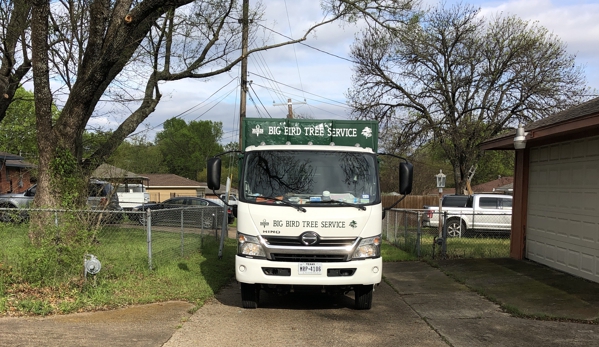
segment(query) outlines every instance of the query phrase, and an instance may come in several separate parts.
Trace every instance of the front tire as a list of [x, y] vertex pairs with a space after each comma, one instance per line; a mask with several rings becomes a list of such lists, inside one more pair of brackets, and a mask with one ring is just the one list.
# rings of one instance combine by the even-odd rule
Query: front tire
[[242, 304], [243, 308], [248, 309], [256, 309], [258, 306], [259, 300], [260, 288], [258, 284], [254, 284], [241, 283], [241, 290]]
[[466, 226], [464, 222], [459, 219], [449, 219], [447, 223], [447, 233], [448, 237], [460, 237], [465, 236], [466, 230]]
[[354, 287], [355, 299], [355, 309], [360, 310], [367, 310], [371, 309], [372, 305], [373, 291], [373, 285], [358, 285]]

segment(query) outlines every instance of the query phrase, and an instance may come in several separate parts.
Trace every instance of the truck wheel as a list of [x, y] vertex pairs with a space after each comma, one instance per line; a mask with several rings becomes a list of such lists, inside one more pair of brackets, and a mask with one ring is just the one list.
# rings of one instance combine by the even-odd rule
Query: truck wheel
[[460, 237], [465, 235], [466, 231], [466, 227], [464, 222], [459, 219], [449, 219], [447, 223], [447, 231], [448, 237]]
[[253, 284], [241, 283], [241, 290], [242, 304], [243, 308], [248, 309], [254, 309], [258, 307], [259, 298], [260, 290], [259, 285]]
[[360, 310], [367, 310], [371, 309], [372, 304], [373, 292], [373, 285], [358, 285], [354, 287], [355, 299], [355, 309]]

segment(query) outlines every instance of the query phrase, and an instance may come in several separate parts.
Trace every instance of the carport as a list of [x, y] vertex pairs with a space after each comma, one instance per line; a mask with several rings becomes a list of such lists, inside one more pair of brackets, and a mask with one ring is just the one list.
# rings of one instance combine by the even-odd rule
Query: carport
[[516, 150], [515, 163], [514, 196], [510, 257], [517, 259], [526, 258], [562, 271], [594, 281], [599, 283], [599, 97], [587, 102], [525, 126], [523, 149], [514, 149], [516, 130], [485, 142], [480, 146], [484, 150]]

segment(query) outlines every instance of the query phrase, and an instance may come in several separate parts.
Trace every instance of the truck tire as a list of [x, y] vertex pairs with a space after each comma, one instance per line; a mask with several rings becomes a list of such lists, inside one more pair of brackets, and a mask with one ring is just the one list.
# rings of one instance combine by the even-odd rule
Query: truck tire
[[367, 310], [371, 309], [372, 305], [373, 291], [373, 285], [358, 285], [354, 287], [355, 299], [355, 309], [360, 310]]
[[259, 285], [253, 284], [241, 283], [241, 290], [242, 304], [243, 308], [248, 309], [254, 309], [258, 307], [260, 290]]
[[466, 226], [464, 222], [460, 219], [458, 218], [452, 218], [447, 221], [447, 233], [448, 237], [460, 237], [465, 236], [466, 232]]

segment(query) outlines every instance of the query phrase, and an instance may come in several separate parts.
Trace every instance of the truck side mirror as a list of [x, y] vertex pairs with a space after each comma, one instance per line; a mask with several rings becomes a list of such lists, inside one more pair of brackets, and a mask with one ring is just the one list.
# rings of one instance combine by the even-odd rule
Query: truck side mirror
[[402, 162], [399, 166], [399, 193], [402, 195], [406, 195], [410, 194], [412, 190], [413, 174], [413, 165], [408, 162]]
[[220, 188], [221, 172], [221, 158], [215, 157], [208, 159], [207, 164], [207, 184], [209, 189], [213, 190], [217, 190]]

